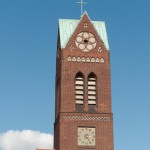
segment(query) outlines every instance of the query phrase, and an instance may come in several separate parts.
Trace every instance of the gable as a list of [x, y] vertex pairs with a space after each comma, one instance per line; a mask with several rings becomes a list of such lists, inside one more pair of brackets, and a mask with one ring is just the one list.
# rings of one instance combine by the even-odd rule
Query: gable
[[[60, 38], [61, 48], [65, 48], [69, 40], [73, 34], [76, 29], [78, 25], [82, 19], [81, 17], [81, 20], [75, 20], [65, 19], [59, 19], [59, 28]], [[101, 39], [104, 43], [105, 46], [107, 50], [109, 50], [109, 46], [108, 41], [106, 29], [105, 22], [101, 21], [91, 21], [91, 22], [97, 33]]]

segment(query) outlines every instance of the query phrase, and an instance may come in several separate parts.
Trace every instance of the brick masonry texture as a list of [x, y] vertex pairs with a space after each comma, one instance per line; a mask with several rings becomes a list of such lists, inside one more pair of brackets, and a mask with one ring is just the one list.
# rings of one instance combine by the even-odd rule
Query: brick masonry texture
[[[54, 148], [57, 150], [114, 150], [113, 141], [113, 116], [111, 106], [111, 97], [110, 64], [110, 52], [106, 49], [104, 44], [93, 27], [86, 13], [82, 18], [77, 28], [72, 36], [68, 42], [66, 48], [62, 49], [60, 48], [59, 52], [59, 56], [56, 60], [56, 94], [55, 109], [56, 109], [55, 113], [54, 134]], [[84, 52], [77, 48], [75, 44], [75, 39], [78, 34], [83, 31], [92, 33], [95, 37], [97, 41], [97, 45], [92, 51], [88, 52]], [[78, 127], [94, 127], [96, 132], [95, 141], [96, 139], [96, 145], [92, 147], [88, 146], [78, 146]], [[77, 110], [75, 98], [75, 75], [80, 72], [84, 75], [84, 103], [82, 112]], [[94, 106], [92, 111], [90, 111], [87, 94], [88, 90], [88, 77], [91, 73], [95, 74], [96, 78], [96, 105]], [[68, 56], [72, 57], [99, 58], [104, 58], [104, 63], [100, 63], [67, 61]], [[88, 28], [84, 28], [84, 23], [88, 23]], [[99, 47], [101, 47], [102, 51], [98, 51]], [[60, 45], [58, 39], [58, 47]], [[58, 37], [59, 40], [59, 34]]]

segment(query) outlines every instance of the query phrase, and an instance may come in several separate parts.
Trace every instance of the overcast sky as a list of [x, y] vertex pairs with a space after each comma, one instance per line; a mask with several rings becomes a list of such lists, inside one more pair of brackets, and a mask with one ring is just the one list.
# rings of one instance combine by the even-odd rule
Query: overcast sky
[[[55, 63], [58, 26], [58, 19], [80, 19], [80, 5], [76, 4], [76, 0], [0, 0], [0, 150], [22, 150], [26, 149], [31, 150], [39, 146], [47, 148], [51, 148], [53, 143], [53, 135], [55, 88]], [[115, 150], [143, 150], [149, 148], [150, 132], [150, 71], [150, 14], [150, 1], [146, 0], [127, 0], [123, 1], [117, 0], [113, 1], [103, 0], [85, 0], [89, 4], [84, 6], [84, 10], [88, 12], [90, 18], [94, 21], [105, 21], [106, 24], [111, 56], [112, 102], [114, 117], [114, 142]]]

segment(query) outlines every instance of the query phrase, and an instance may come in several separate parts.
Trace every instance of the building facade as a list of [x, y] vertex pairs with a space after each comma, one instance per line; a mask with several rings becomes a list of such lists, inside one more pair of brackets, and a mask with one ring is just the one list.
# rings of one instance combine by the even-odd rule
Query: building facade
[[82, 16], [80, 20], [76, 20], [62, 19], [59, 20], [58, 37], [57, 47], [56, 66], [56, 89], [55, 112], [54, 135], [54, 150], [114, 150], [113, 139], [113, 116], [111, 104], [111, 89], [110, 66], [110, 54], [105, 22], [101, 21], [91, 21], [86, 11]]

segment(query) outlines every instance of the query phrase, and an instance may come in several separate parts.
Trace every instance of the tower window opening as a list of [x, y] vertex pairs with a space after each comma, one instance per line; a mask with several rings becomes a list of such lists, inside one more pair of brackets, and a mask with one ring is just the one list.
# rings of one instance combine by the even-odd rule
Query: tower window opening
[[96, 105], [96, 78], [92, 75], [91, 74], [88, 78], [88, 104], [91, 105]]
[[78, 74], [75, 79], [75, 96], [76, 104], [83, 104], [84, 98], [84, 85], [83, 76], [80, 74]]

